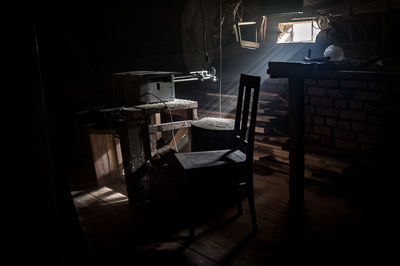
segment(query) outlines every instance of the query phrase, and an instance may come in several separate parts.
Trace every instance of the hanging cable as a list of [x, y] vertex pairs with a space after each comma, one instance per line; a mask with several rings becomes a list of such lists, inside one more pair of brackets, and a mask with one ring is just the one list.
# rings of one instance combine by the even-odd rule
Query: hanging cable
[[219, 45], [219, 54], [220, 52], [219, 67], [220, 76], [219, 81], [219, 116], [221, 119], [222, 115], [222, 23], [223, 25], [222, 16], [222, 0], [219, 1], [220, 7], [220, 20]]
[[172, 112], [171, 110], [164, 100], [161, 99], [156, 95], [152, 93], [148, 92], [145, 93], [140, 96], [151, 95], [156, 98], [165, 105], [169, 112], [170, 117], [171, 129], [172, 136], [176, 152], [180, 152], [178, 150], [177, 144], [175, 138], [174, 130], [172, 126], [173, 125], [173, 121]]
[[202, 6], [203, 1], [201, 0], [200, 3], [200, 8], [202, 21], [203, 31], [203, 47], [205, 55], [205, 60], [206, 58], [207, 63], [210, 63], [210, 58], [207, 51], [206, 44], [207, 35], [206, 34], [206, 29], [204, 17], [203, 10], [203, 4]]
[[46, 117], [47, 115], [47, 114], [44, 103], [45, 102], [44, 95], [44, 88], [42, 68], [40, 58], [39, 47], [38, 42], [38, 38], [36, 16], [36, 9], [33, 14], [33, 25], [34, 41], [34, 45], [36, 61], [38, 69], [39, 81], [41, 93], [41, 98], [43, 105], [43, 112]]

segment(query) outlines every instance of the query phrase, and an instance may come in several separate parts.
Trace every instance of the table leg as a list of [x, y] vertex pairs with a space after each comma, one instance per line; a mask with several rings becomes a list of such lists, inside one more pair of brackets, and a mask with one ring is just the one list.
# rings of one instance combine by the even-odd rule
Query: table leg
[[148, 182], [143, 179], [144, 175], [139, 169], [142, 169], [151, 156], [150, 151], [148, 127], [148, 123], [142, 120], [137, 121], [127, 121], [121, 122], [118, 128], [120, 139], [121, 151], [124, 169], [128, 195], [129, 203], [133, 205], [141, 201], [146, 200], [147, 196], [144, 192], [148, 192]]
[[[193, 108], [189, 110], [189, 120], [190, 118], [194, 121], [197, 121], [198, 119], [198, 112], [197, 108]], [[192, 133], [192, 129], [190, 127], [188, 130], [189, 146], [188, 144], [189, 150], [187, 151], [191, 152]]]
[[[150, 143], [151, 155], [154, 156], [157, 152], [157, 142], [162, 136], [162, 132], [157, 132], [155, 133], [149, 133]], [[161, 118], [160, 113], [156, 113], [156, 114], [150, 116], [150, 125], [154, 125], [161, 124]]]
[[289, 179], [289, 185], [290, 201], [292, 205], [298, 206], [302, 206], [304, 201], [304, 151], [305, 153], [304, 143], [304, 80], [300, 78], [289, 78], [289, 135], [290, 139], [289, 167], [290, 172]]

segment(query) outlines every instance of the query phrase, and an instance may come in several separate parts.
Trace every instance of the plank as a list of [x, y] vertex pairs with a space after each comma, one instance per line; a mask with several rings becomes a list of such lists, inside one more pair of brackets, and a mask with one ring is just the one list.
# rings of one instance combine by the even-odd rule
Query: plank
[[219, 264], [225, 263], [232, 255], [236, 253], [236, 249], [249, 235], [252, 229], [252, 227], [249, 215], [242, 215], [223, 225], [215, 229], [208, 232], [192, 244], [190, 248], [194, 250], [198, 253], [202, 255]]
[[342, 174], [345, 170], [349, 168], [349, 161], [345, 159], [335, 158], [322, 155], [320, 155], [313, 153], [306, 153], [305, 156], [305, 162], [307, 166], [317, 168], [326, 169], [326, 170]]
[[257, 127], [256, 125], [255, 129], [255, 133], [263, 134], [267, 132], [266, 131], [265, 128], [261, 127]]
[[183, 251], [183, 255], [185, 259], [185, 262], [189, 265], [200, 265], [215, 266], [219, 265], [217, 263], [202, 255], [195, 251], [190, 248], [188, 248]]
[[289, 158], [289, 151], [285, 150], [282, 149], [282, 146], [280, 146], [264, 142], [256, 141], [255, 140], [254, 145], [264, 150], [272, 155], [283, 158], [284, 159]]
[[190, 127], [193, 121], [194, 120], [184, 120], [182, 121], [178, 121], [170, 122], [154, 125], [149, 125], [149, 133], [156, 133], [162, 131], [167, 131], [174, 130], [182, 128], [186, 128]]
[[262, 159], [256, 162], [255, 163], [255, 164], [260, 166], [263, 167], [267, 166], [268, 167], [275, 171], [284, 173], [288, 174], [289, 172], [289, 168], [288, 164], [283, 163], [275, 160], [267, 159]]
[[100, 187], [105, 185], [123, 180], [122, 175], [122, 166], [121, 153], [119, 139], [117, 143], [114, 137], [117, 134], [115, 129], [112, 130], [108, 129], [103, 130], [101, 129], [89, 129], [89, 135], [91, 146], [91, 151], [92, 153], [97, 180], [97, 183]]
[[144, 111], [145, 115], [150, 115], [162, 112], [163, 110], [167, 108], [166, 105], [168, 106], [171, 111], [198, 108], [198, 104], [197, 101], [186, 100], [182, 99], [176, 99], [172, 101], [168, 101], [164, 103], [151, 103], [147, 104], [137, 105], [133, 107], [123, 107], [121, 110], [122, 113], [134, 113], [140, 110]]
[[[177, 145], [184, 137], [185, 137], [188, 132], [188, 128], [180, 128], [177, 132], [176, 134], [175, 132], [175, 141]], [[168, 144], [171, 148], [175, 148], [175, 144], [173, 138]]]

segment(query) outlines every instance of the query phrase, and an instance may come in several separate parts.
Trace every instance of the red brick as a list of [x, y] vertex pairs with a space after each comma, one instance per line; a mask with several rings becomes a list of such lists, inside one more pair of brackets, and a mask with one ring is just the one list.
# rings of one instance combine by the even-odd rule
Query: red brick
[[318, 126], [314, 125], [313, 127], [313, 131], [315, 134], [324, 135], [331, 135], [331, 131], [330, 127], [320, 126]]
[[363, 131], [365, 130], [365, 126], [364, 122], [354, 121], [352, 121], [351, 124], [351, 129], [354, 131]]
[[310, 99], [310, 103], [314, 105], [322, 105], [323, 101], [323, 99], [324, 98], [320, 97], [311, 96]]
[[368, 121], [369, 123], [378, 124], [381, 122], [379, 118], [378, 117], [374, 115], [370, 115], [368, 118]]
[[338, 108], [343, 109], [347, 109], [347, 100], [345, 99], [335, 99], [335, 107]]
[[363, 106], [362, 107], [362, 102], [360, 101], [350, 100], [349, 103], [349, 108], [351, 109], [358, 110], [362, 110]]
[[318, 83], [320, 86], [333, 87], [337, 87], [338, 85], [338, 81], [336, 80], [319, 80]]
[[333, 100], [332, 98], [324, 97], [322, 100], [322, 105], [325, 106], [329, 107], [333, 107]]
[[351, 99], [353, 98], [353, 94], [354, 90], [352, 89], [341, 89], [340, 92], [343, 96], [344, 98]]
[[318, 125], [324, 125], [325, 123], [325, 118], [320, 116], [314, 116], [314, 123]]
[[368, 119], [365, 113], [358, 111], [343, 110], [340, 114], [340, 118], [344, 119], [355, 120], [360, 120], [360, 121]]
[[343, 98], [343, 96], [340, 92], [339, 90], [335, 89], [327, 89], [326, 92], [328, 97], [339, 98]]
[[338, 123], [338, 128], [347, 130], [351, 129], [351, 123], [349, 121], [339, 120]]
[[315, 111], [315, 106], [310, 105], [306, 105], [305, 108], [305, 113], [308, 113], [313, 114]]
[[326, 123], [328, 126], [335, 127], [337, 126], [337, 120], [333, 118], [326, 118]]
[[309, 113], [305, 113], [304, 120], [305, 118], [305, 123], [311, 124], [312, 122], [312, 115]]
[[383, 107], [381, 106], [377, 103], [368, 102], [364, 102], [364, 110], [368, 113], [376, 115], [384, 115], [385, 111], [386, 110], [384, 109], [389, 110], [391, 109], [386, 109], [388, 107]]
[[367, 84], [368, 85], [366, 81], [362, 81], [346, 80], [341, 80], [340, 82], [342, 87], [357, 88], [367, 88]]
[[310, 134], [309, 135], [309, 140], [312, 141], [319, 141], [320, 139], [320, 135]]
[[378, 101], [382, 99], [382, 95], [383, 94], [374, 92], [360, 91], [355, 91], [354, 94], [354, 99], [365, 101]]
[[323, 116], [332, 117], [337, 117], [338, 115], [338, 110], [336, 109], [325, 107], [317, 107], [316, 109], [316, 113]]
[[353, 132], [346, 130], [336, 129], [335, 132], [335, 137], [336, 139], [340, 139], [353, 140], [354, 138], [354, 132]]
[[373, 112], [376, 108], [373, 104], [368, 102], [364, 102], [363, 107], [364, 105], [363, 109], [368, 112]]
[[326, 89], [322, 87], [308, 87], [308, 93], [309, 95], [318, 96], [325, 96], [326, 93]]
[[368, 88], [372, 91], [386, 91], [390, 90], [391, 86], [392, 85], [388, 82], [380, 81], [370, 81], [368, 85]]
[[337, 139], [336, 141], [335, 139], [335, 146], [342, 149], [349, 150], [356, 150], [358, 149], [358, 145], [357, 142], [344, 140]]
[[321, 136], [320, 143], [321, 144], [328, 146], [332, 145], [333, 141], [333, 139], [329, 136]]
[[331, 98], [325, 97], [321, 97], [311, 96], [310, 99], [310, 103], [314, 105], [321, 105], [329, 107], [332, 107], [333, 105], [333, 99]]

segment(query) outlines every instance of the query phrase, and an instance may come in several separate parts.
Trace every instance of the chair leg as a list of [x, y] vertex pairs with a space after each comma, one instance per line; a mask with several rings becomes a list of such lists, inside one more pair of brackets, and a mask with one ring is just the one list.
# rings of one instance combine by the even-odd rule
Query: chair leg
[[187, 204], [187, 222], [188, 230], [189, 236], [188, 234], [189, 240], [189, 241], [193, 241], [194, 239], [195, 233], [194, 216], [193, 211], [192, 207], [193, 208], [191, 203], [190, 198], [186, 198], [188, 199]]
[[238, 215], [242, 215], [243, 214], [242, 201], [241, 192], [239, 187], [236, 193], [237, 207], [238, 211]]
[[187, 223], [189, 235], [189, 241], [193, 241], [195, 236], [195, 231], [194, 218], [192, 202], [190, 200], [190, 195], [187, 199]]
[[252, 180], [251, 181], [248, 185], [247, 190], [248, 201], [251, 218], [253, 227], [253, 232], [257, 231], [257, 221], [255, 208], [254, 193], [253, 183]]
[[189, 242], [193, 241], [194, 240], [195, 232], [194, 220], [193, 207], [191, 195], [191, 186], [190, 179], [185, 172], [183, 181], [184, 196], [186, 212], [186, 221], [188, 230], [188, 234]]
[[242, 215], [243, 214], [243, 210], [242, 206], [241, 199], [239, 198], [237, 203], [238, 215]]

